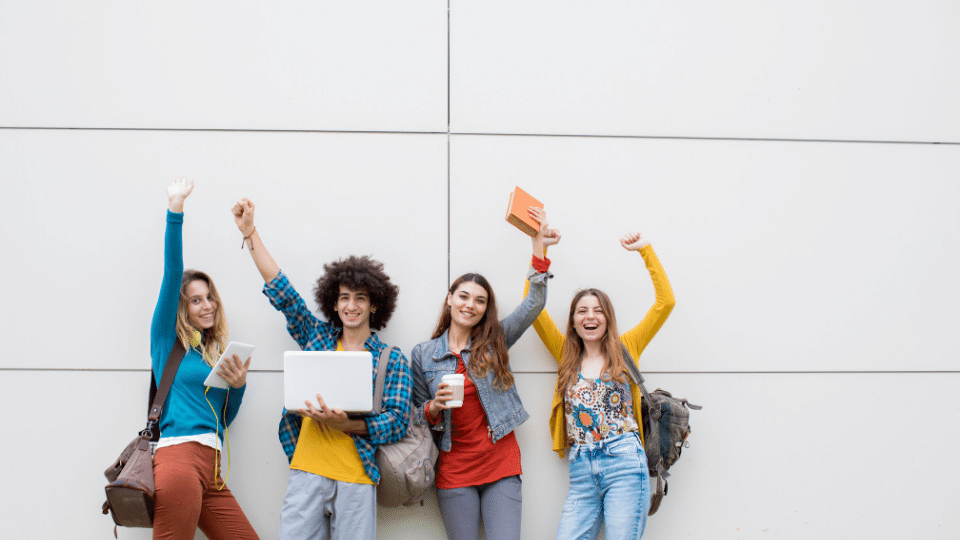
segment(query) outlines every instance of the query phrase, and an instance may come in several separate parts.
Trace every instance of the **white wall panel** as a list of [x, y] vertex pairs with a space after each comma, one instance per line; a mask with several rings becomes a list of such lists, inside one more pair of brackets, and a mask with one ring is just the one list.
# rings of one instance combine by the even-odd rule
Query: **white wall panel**
[[[4, 410], [3, 431], [7, 433], [2, 470], [5, 487], [0, 492], [4, 537], [24, 540], [50, 538], [101, 539], [113, 536], [112, 518], [100, 514], [99, 509], [105, 498], [103, 472], [145, 425], [149, 372], [101, 372], [5, 371], [0, 383], [0, 404]], [[276, 438], [276, 422], [280, 409], [275, 396], [280, 390], [281, 376], [254, 373], [248, 378], [249, 389], [240, 412], [230, 431], [232, 465], [228, 484], [253, 525], [264, 538], [274, 537], [286, 484], [286, 460]], [[121, 539], [149, 539], [150, 530], [120, 528]]]
[[462, 133], [620, 135], [920, 141], [960, 141], [960, 72], [949, 67], [960, 64], [960, 4], [943, 0], [874, 3], [864, 0], [797, 2], [626, 2], [586, 3], [568, 0], [524, 2], [451, 0], [451, 130]]
[[[592, 285], [608, 292], [614, 301], [622, 332], [637, 324], [653, 301], [653, 291], [639, 255], [623, 251], [617, 240], [627, 231], [640, 230], [651, 240], [673, 285], [678, 306], [643, 356], [643, 367], [650, 371], [824, 371], [954, 370], [960, 350], [952, 332], [960, 323], [960, 288], [952, 270], [960, 264], [960, 254], [948, 247], [960, 242], [956, 210], [960, 195], [955, 172], [960, 169], [960, 146], [896, 145], [532, 137], [453, 136], [451, 146], [451, 245], [452, 277], [472, 270], [488, 275], [500, 299], [502, 317], [519, 301], [524, 270], [530, 256], [529, 239], [503, 220], [509, 192], [518, 184], [545, 203], [551, 223], [562, 231], [562, 242], [550, 251], [555, 279], [551, 281], [547, 307], [555, 320], [565, 321], [573, 292]], [[552, 362], [532, 334], [522, 339], [512, 360], [515, 370], [547, 370]]]
[[445, 1], [395, 2], [289, 2], [278, 4], [251, 2], [170, 2], [143, 4], [109, 0], [78, 3], [56, 0], [31, 2], [4, 2], [0, 19], [0, 127], [74, 127], [386, 131], [446, 131], [447, 11]]
[[[275, 538], [289, 469], [276, 436], [282, 390], [281, 351], [297, 348], [261, 291], [262, 283], [228, 211], [234, 200], [249, 196], [257, 205], [257, 228], [270, 251], [309, 303], [322, 264], [350, 254], [372, 254], [401, 288], [397, 311], [381, 338], [406, 352], [430, 335], [450, 277], [476, 270], [492, 281], [504, 317], [519, 301], [530, 254], [529, 239], [503, 220], [508, 192], [517, 184], [543, 200], [564, 241], [550, 252], [553, 273], [547, 307], [562, 326], [574, 290], [593, 285], [611, 293], [623, 331], [642, 318], [654, 296], [639, 255], [622, 251], [618, 237], [637, 228], [651, 239], [676, 291], [677, 309], [641, 358], [649, 383], [705, 406], [693, 413], [691, 445], [672, 472], [670, 493], [644, 538], [778, 539], [837, 538], [956, 538], [959, 497], [957, 373], [960, 242], [960, 145], [841, 143], [735, 139], [789, 139], [960, 142], [959, 5], [949, 1], [768, 3], [544, 2], [448, 2], [443, 1], [242, 3], [8, 2], [0, 0], [0, 200], [4, 293], [0, 318], [1, 538], [109, 538], [112, 520], [99, 514], [106, 466], [143, 425], [148, 379], [148, 330], [162, 272], [165, 187], [178, 174], [198, 181], [186, 207], [185, 264], [211, 273], [221, 291], [233, 338], [258, 345], [243, 408], [231, 429], [231, 488], [262, 538]], [[523, 458], [523, 540], [553, 539], [568, 486], [566, 461], [552, 452], [547, 422], [557, 367], [531, 329], [510, 352], [518, 388], [531, 419], [516, 431]], [[378, 510], [378, 538], [419, 540], [445, 537], [434, 493], [420, 507]], [[121, 529], [119, 538], [150, 539], [150, 531]]]
[[234, 223], [229, 208], [242, 196], [255, 202], [257, 228], [268, 249], [312, 308], [312, 290], [323, 264], [351, 254], [371, 254], [380, 261], [400, 289], [399, 306], [382, 337], [408, 352], [419, 337], [428, 333], [433, 321], [421, 316], [417, 298], [431, 297], [446, 288], [446, 137], [441, 135], [381, 135], [294, 133], [25, 130], [0, 130], [0, 178], [9, 179], [2, 202], [9, 258], [0, 271], [3, 281], [10, 284], [1, 320], [7, 347], [0, 366], [42, 368], [127, 368], [148, 366], [149, 327], [162, 274], [167, 185], [178, 174], [196, 179], [196, 188], [185, 206], [184, 249], [185, 267], [206, 270], [217, 283], [231, 327], [231, 338], [257, 345], [253, 369], [281, 369], [282, 350], [298, 348], [287, 335], [284, 319], [261, 293], [262, 281]]
[[[754, 374], [651, 374], [650, 387], [662, 386], [705, 407], [692, 413], [691, 445], [672, 471], [670, 491], [659, 513], [647, 521], [649, 538], [792, 539], [819, 538], [953, 538], [960, 527], [954, 486], [960, 481], [960, 469], [952, 453], [960, 441], [951, 426], [960, 421], [960, 407], [951, 396], [958, 382], [956, 374]], [[0, 493], [4, 537], [24, 540], [57, 537], [96, 539], [111, 535], [110, 518], [98, 514], [105, 482], [101, 472], [143, 425], [146, 372], [49, 372], [5, 370], [0, 382], [0, 406], [5, 412], [3, 430], [9, 435], [0, 469], [6, 486]], [[232, 467], [228, 484], [262, 538], [275, 538], [286, 481], [286, 461], [275, 436], [282, 382], [278, 373], [252, 373], [241, 411], [230, 432]], [[517, 384], [531, 419], [517, 431], [523, 458], [523, 539], [553, 539], [568, 484], [566, 462], [551, 452], [547, 421], [555, 374], [518, 374]], [[378, 509], [378, 537], [402, 539], [444, 538], [435, 498], [431, 493], [426, 505], [392, 510]], [[120, 538], [147, 539], [148, 531], [121, 529]], [[57, 518], [37, 513], [40, 507], [57, 509]], [[37, 402], [37, 388], [54, 397]], [[42, 408], [54, 414], [27, 414], [25, 410]]]
[[731, 375], [650, 375], [650, 386], [661, 386], [704, 406], [703, 411], [693, 411], [691, 443], [672, 472], [670, 491], [660, 512], [650, 519], [646, 538], [802, 539], [807, 538], [955, 538], [960, 521], [954, 509], [959, 501], [953, 488], [960, 479], [960, 468], [953, 456], [958, 439], [957, 431], [942, 428], [960, 421], [960, 408], [951, 396], [958, 381], [957, 374], [803, 374]]

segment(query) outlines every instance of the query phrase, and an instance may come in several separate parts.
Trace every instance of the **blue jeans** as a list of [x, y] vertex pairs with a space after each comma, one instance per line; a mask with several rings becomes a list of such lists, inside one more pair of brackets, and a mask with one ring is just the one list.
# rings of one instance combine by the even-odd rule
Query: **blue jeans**
[[616, 437], [591, 444], [579, 445], [570, 449], [569, 462], [570, 486], [558, 527], [557, 540], [585, 539], [593, 540], [598, 537], [601, 527], [605, 523], [607, 540], [638, 540], [644, 531], [651, 498], [648, 468], [644, 450], [636, 433], [626, 433]]

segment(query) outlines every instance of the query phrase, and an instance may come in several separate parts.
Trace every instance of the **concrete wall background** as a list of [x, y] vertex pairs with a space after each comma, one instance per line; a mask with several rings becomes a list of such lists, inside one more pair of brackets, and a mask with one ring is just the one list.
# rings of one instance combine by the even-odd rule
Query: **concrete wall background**
[[[0, 370], [0, 478], [0, 530], [5, 538], [107, 538], [113, 527], [99, 512], [105, 467], [141, 426], [148, 381], [148, 328], [161, 275], [164, 187], [175, 175], [190, 175], [198, 184], [186, 207], [185, 263], [211, 273], [223, 297], [233, 339], [257, 344], [245, 405], [231, 430], [231, 487], [262, 538], [275, 538], [287, 469], [275, 432], [280, 407], [282, 351], [296, 346], [259, 290], [261, 282], [228, 212], [234, 200], [247, 196], [256, 202], [258, 230], [276, 259], [306, 297], [324, 262], [352, 253], [375, 255], [402, 289], [398, 309], [382, 338], [408, 351], [431, 332], [448, 282], [465, 271], [480, 271], [492, 281], [504, 315], [519, 299], [530, 245], [501, 218], [508, 191], [518, 184], [542, 199], [564, 241], [551, 251], [554, 272], [547, 309], [561, 320], [575, 289], [595, 285], [611, 294], [624, 329], [640, 319], [654, 298], [640, 258], [619, 248], [618, 237], [637, 228], [651, 239], [674, 286], [678, 307], [640, 361], [651, 383], [703, 405], [661, 511], [648, 522], [646, 538], [955, 538], [960, 525], [956, 515], [960, 408], [951, 396], [960, 379], [958, 266], [960, 142], [959, 6], [947, 1], [888, 2], [712, 3], [484, 1], [228, 3], [0, 2], [0, 165], [4, 284]], [[552, 539], [567, 487], [566, 464], [551, 453], [546, 422], [555, 366], [532, 331], [510, 351], [519, 389], [532, 418], [517, 431], [524, 461], [524, 539]], [[380, 538], [444, 538], [435, 498], [423, 507], [379, 512]], [[120, 530], [120, 538], [149, 538], [149, 531]]]

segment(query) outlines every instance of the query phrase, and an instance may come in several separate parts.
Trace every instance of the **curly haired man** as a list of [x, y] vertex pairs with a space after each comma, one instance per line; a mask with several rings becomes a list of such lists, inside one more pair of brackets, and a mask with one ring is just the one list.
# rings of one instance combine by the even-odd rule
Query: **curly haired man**
[[[376, 539], [376, 488], [380, 475], [374, 456], [377, 446], [398, 441], [406, 434], [412, 389], [411, 373], [405, 357], [397, 348], [390, 351], [380, 414], [360, 419], [349, 418], [343, 411], [326, 405], [318, 393], [318, 409], [310, 405], [298, 411], [284, 410], [279, 429], [279, 438], [290, 463], [290, 476], [282, 510], [279, 540]], [[326, 321], [314, 316], [266, 249], [254, 225], [254, 204], [243, 198], [232, 209], [237, 226], [265, 283], [263, 291], [274, 307], [286, 317], [288, 332], [304, 351], [370, 351], [373, 356], [375, 374], [381, 352], [389, 346], [380, 341], [374, 331], [384, 328], [395, 308], [398, 289], [383, 270], [383, 264], [368, 257], [352, 256], [324, 265], [324, 274], [316, 281], [315, 299]]]

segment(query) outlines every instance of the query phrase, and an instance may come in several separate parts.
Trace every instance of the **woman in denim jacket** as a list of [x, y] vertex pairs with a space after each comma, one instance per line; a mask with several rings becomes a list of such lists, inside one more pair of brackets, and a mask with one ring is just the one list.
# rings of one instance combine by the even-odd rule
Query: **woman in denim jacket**
[[[559, 242], [559, 232], [549, 228], [544, 210], [530, 207], [529, 214], [541, 224], [539, 232], [533, 237], [533, 267], [529, 274], [530, 293], [510, 315], [498, 323], [495, 297], [487, 280], [478, 274], [466, 274], [454, 280], [443, 303], [439, 320], [431, 340], [418, 344], [411, 352], [416, 422], [429, 425], [440, 434], [440, 455], [436, 482], [441, 513], [449, 540], [478, 540], [481, 517], [488, 540], [519, 540], [521, 510], [520, 453], [513, 430], [529, 418], [515, 388], [507, 351], [533, 322], [545, 305], [549, 263], [543, 256], [545, 247]], [[441, 378], [456, 372], [465, 377], [462, 406], [450, 407], [453, 390]]]

